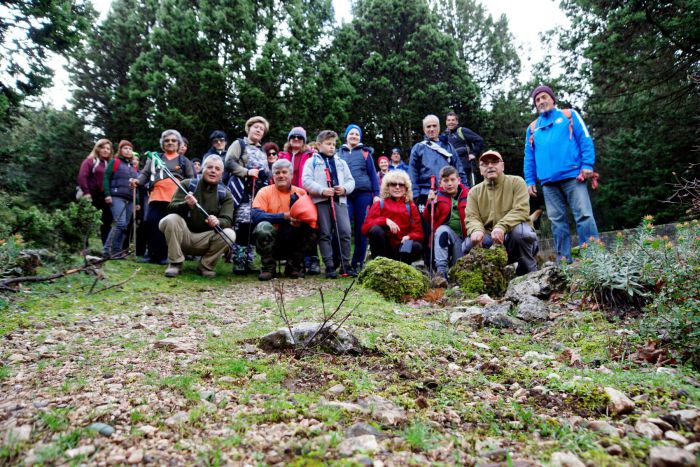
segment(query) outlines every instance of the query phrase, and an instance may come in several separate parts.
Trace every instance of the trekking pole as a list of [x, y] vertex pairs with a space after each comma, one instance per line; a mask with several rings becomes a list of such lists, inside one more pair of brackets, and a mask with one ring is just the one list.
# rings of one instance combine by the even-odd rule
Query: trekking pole
[[247, 240], [246, 251], [246, 259], [247, 261], [247, 256], [250, 249], [252, 229], [252, 205], [255, 197], [257, 176], [252, 176], [252, 192], [250, 202], [250, 211], [251, 215], [249, 220], [249, 224]]
[[[334, 200], [335, 194], [330, 199], [332, 217], [334, 224], [339, 250], [340, 259], [342, 272], [341, 277], [349, 277], [345, 269], [345, 264], [342, 257], [342, 247], [340, 237], [340, 233], [338, 227], [337, 214]], [[331, 174], [329, 168], [325, 168], [325, 172], [327, 184], [329, 188], [333, 189]]]
[[471, 183], [472, 183], [471, 187], [474, 187], [476, 184], [476, 177], [475, 172], [476, 174], [477, 166], [475, 160], [473, 159], [474, 160], [470, 160], [471, 172]]
[[[187, 195], [189, 193], [167, 167], [160, 157], [154, 152], [146, 152], [147, 157], [155, 161], [156, 166], [159, 168], [176, 184], [177, 188]], [[216, 225], [213, 230], [218, 234], [230, 248], [234, 248], [234, 242], [228, 237], [220, 226]], [[195, 197], [195, 206], [204, 216], [208, 218], [209, 214], [199, 203]]]
[[[137, 239], [136, 240], [137, 219], [136, 206], [137, 194], [138, 188], [134, 188], [132, 191], [132, 219], [133, 225], [132, 223], [131, 239], [130, 243], [133, 243], [133, 247], [134, 259], [138, 258], [137, 257], [137, 243], [136, 245]], [[139, 157], [139, 153], [133, 152], [133, 157]]]
[[[430, 232], [429, 245], [430, 249], [429, 262], [430, 260], [429, 271], [429, 275], [432, 280], [433, 276], [434, 249], [434, 230], [435, 200], [431, 201], [430, 211], [431, 215]], [[436, 178], [433, 174], [430, 179], [431, 187], [430, 189], [433, 193], [435, 190], [435, 182]]]

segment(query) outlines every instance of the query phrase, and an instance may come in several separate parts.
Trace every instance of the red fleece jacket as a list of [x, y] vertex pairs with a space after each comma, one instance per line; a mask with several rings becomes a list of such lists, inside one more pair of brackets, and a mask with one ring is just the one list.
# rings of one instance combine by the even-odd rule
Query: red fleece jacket
[[[379, 226], [387, 229], [387, 237], [392, 248], [398, 249], [401, 243], [401, 239], [407, 234], [411, 240], [422, 242], [424, 237], [420, 216], [418, 209], [413, 202], [409, 202], [410, 212], [410, 217], [405, 201], [401, 200], [395, 200], [391, 198], [384, 198], [383, 202], [377, 201], [372, 204], [362, 227], [362, 231], [363, 235], [367, 235], [368, 231], [374, 226]], [[386, 224], [387, 217], [399, 226], [400, 230], [395, 234], [391, 232]]]

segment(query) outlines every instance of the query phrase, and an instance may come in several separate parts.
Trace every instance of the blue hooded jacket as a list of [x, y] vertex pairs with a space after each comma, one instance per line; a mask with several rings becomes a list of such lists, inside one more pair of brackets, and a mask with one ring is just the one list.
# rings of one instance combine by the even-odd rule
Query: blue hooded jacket
[[[411, 179], [414, 200], [421, 195], [427, 195], [430, 190], [430, 180], [431, 176], [435, 176], [436, 180], [436, 191], [439, 180], [439, 173], [442, 168], [447, 165], [451, 165], [457, 169], [462, 184], [468, 185], [464, 171], [460, 159], [452, 145], [447, 141], [447, 137], [443, 134], [439, 138], [437, 142], [426, 139], [414, 145], [411, 151], [408, 173]], [[438, 147], [450, 154], [450, 158], [444, 155], [429, 146]]]
[[575, 110], [571, 110], [571, 121], [558, 107], [553, 109], [539, 116], [535, 122], [532, 145], [530, 141], [531, 127], [527, 126], [524, 153], [524, 178], [528, 186], [535, 185], [537, 180], [544, 184], [577, 177], [582, 169], [593, 170], [595, 162], [595, 152], [593, 142], [589, 132], [581, 117]]

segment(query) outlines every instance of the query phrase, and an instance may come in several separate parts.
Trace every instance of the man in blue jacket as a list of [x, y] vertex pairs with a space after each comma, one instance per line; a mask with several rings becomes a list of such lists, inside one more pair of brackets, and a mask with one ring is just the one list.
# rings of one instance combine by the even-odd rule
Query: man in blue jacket
[[587, 127], [577, 112], [569, 109], [562, 110], [555, 107], [556, 98], [551, 88], [540, 84], [532, 93], [533, 100], [539, 116], [526, 130], [524, 154], [524, 176], [531, 197], [537, 196], [536, 181], [541, 182], [548, 217], [551, 221], [557, 256], [571, 262], [569, 226], [567, 220], [567, 203], [570, 207], [575, 220], [580, 245], [592, 238], [598, 238], [598, 232], [589, 197], [586, 180], [592, 177], [595, 160], [595, 152], [593, 142]]
[[[408, 172], [412, 183], [413, 199], [421, 212], [423, 212], [429, 194], [436, 195], [440, 171], [444, 166], [451, 165], [457, 169], [461, 183], [468, 186], [468, 183], [460, 159], [455, 150], [448, 140], [446, 135], [440, 135], [440, 125], [438, 117], [434, 115], [427, 115], [423, 120], [424, 139], [412, 147]], [[435, 185], [434, 190], [431, 194], [431, 177], [435, 177]]]

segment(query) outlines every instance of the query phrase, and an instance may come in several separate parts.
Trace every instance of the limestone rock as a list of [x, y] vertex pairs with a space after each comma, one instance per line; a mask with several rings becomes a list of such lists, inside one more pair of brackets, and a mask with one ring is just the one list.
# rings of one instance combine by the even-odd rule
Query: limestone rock
[[551, 467], [585, 467], [585, 464], [576, 457], [573, 453], [569, 452], [554, 452], [551, 457]]
[[528, 322], [535, 321], [544, 321], [549, 319], [549, 308], [543, 301], [536, 297], [532, 296], [523, 296], [517, 308], [516, 317]]
[[607, 434], [611, 436], [618, 436], [619, 434], [618, 430], [613, 426], [609, 423], [605, 421], [594, 420], [587, 423], [586, 428], [593, 431]]
[[608, 410], [615, 415], [619, 415], [629, 413], [633, 411], [635, 407], [635, 403], [619, 390], [609, 387], [605, 387], [604, 390], [605, 394], [609, 397]]
[[657, 425], [653, 424], [642, 418], [636, 422], [635, 427], [635, 431], [641, 435], [646, 437], [652, 440], [658, 440], [663, 438], [663, 432]]
[[18, 427], [16, 426], [10, 428], [6, 431], [4, 439], [4, 444], [8, 446], [13, 444], [26, 442], [30, 440], [31, 434], [31, 425], [23, 425]]
[[380, 449], [375, 436], [368, 434], [346, 439], [338, 445], [338, 450], [339, 454], [345, 457], [350, 456], [359, 451], [368, 452], [375, 452]]
[[65, 453], [66, 457], [72, 459], [82, 455], [87, 456], [95, 452], [95, 446], [91, 445], [85, 445], [87, 446], [82, 446], [66, 450]]
[[196, 353], [196, 346], [192, 342], [188, 342], [175, 338], [168, 338], [157, 341], [153, 347], [167, 350], [176, 353]]
[[260, 338], [258, 342], [259, 347], [268, 351], [273, 351], [287, 349], [302, 349], [316, 333], [313, 341], [321, 342], [320, 349], [327, 353], [360, 355], [365, 351], [357, 338], [344, 327], [337, 328], [336, 324], [329, 322], [320, 330], [322, 323], [303, 322], [291, 327], [291, 333], [287, 327], [281, 328]]
[[455, 325], [460, 324], [463, 322], [477, 329], [481, 328], [483, 326], [484, 318], [484, 313], [482, 308], [476, 307], [468, 307], [462, 312], [455, 312], [450, 315], [450, 324]]
[[677, 432], [671, 430], [664, 432], [664, 438], [678, 443], [682, 445], [687, 445], [689, 441], [686, 437], [682, 435]]
[[655, 446], [651, 448], [649, 456], [649, 467], [692, 467], [696, 466], [695, 457], [688, 451], [680, 448], [668, 446]]
[[366, 398], [358, 400], [358, 404], [369, 411], [372, 417], [385, 424], [393, 426], [404, 423], [407, 419], [406, 411], [385, 398], [378, 396], [370, 396]]
[[565, 291], [568, 285], [567, 280], [562, 270], [556, 266], [546, 266], [541, 269], [516, 278], [509, 283], [505, 296], [506, 299], [517, 303], [521, 301], [523, 297], [530, 296], [545, 299], [549, 297], [554, 291]]
[[512, 306], [512, 302], [506, 301], [501, 303], [495, 302], [485, 307], [483, 313], [485, 325], [498, 328], [521, 328], [525, 326], [525, 322], [515, 317], [510, 316], [508, 313]]
[[364, 435], [368, 435], [379, 436], [379, 431], [371, 425], [367, 423], [363, 422], [359, 422], [350, 426], [345, 432], [345, 436], [349, 438], [358, 437]]

